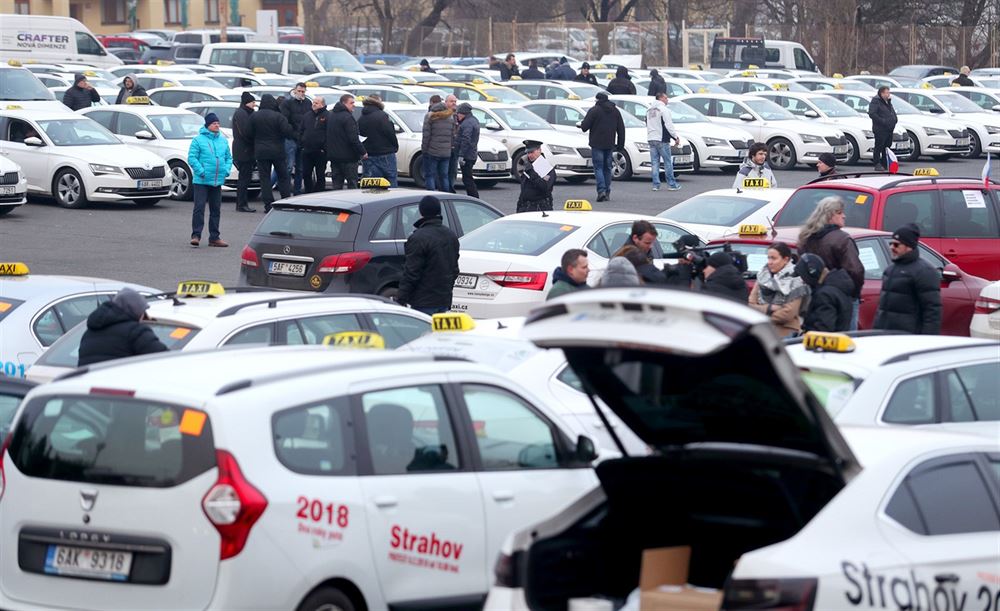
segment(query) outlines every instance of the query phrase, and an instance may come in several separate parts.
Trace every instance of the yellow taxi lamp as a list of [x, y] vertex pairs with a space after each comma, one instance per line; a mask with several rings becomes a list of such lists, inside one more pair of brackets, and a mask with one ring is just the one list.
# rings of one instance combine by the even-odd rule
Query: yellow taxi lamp
[[265, 68], [257, 66], [259, 67], [253, 67], [252, 72], [255, 74], [260, 74], [268, 72]]
[[83, 72], [84, 75], [88, 77], [92, 77], [97, 76], [96, 72], [92, 70], [87, 70]]
[[567, 99], [572, 100], [581, 100], [580, 96], [579, 96], [575, 94], [570, 94], [567, 98]]
[[304, 85], [308, 88], [313, 88], [318, 87], [320, 86], [318, 82], [314, 81], [307, 81]]
[[[520, 76], [516, 75], [512, 75], [510, 78], [510, 80], [522, 80], [524, 79]], [[477, 81], [482, 79], [476, 79]]]
[[165, 60], [161, 59], [156, 61], [156, 65], [161, 66], [166, 66], [173, 65], [175, 62], [169, 60]]
[[851, 338], [846, 335], [838, 333], [819, 332], [811, 331], [803, 334], [803, 345], [806, 350], [821, 352], [849, 353], [855, 351], [855, 344]]
[[151, 68], [147, 68], [143, 71], [148, 74], [153, 74], [159, 72], [155, 69]]
[[913, 176], [938, 176], [940, 175], [937, 169], [929, 166], [924, 168], [916, 168], [913, 172]]
[[742, 185], [744, 189], [760, 188], [770, 188], [770, 184], [767, 178], [760, 177], [762, 178], [746, 178], [742, 181]]
[[175, 83], [167, 81], [165, 82], [164, 82], [162, 86], [165, 87], [173, 87]]
[[125, 103], [129, 105], [150, 105], [150, 100], [148, 96], [130, 96], [125, 99]]
[[383, 336], [377, 333], [362, 331], [350, 331], [348, 332], [342, 332], [326, 335], [323, 339], [323, 345], [331, 345], [338, 348], [367, 349], [385, 349], [385, 342]]
[[564, 205], [564, 211], [592, 211], [593, 209], [591, 203], [587, 200], [580, 200], [573, 199], [565, 201]]
[[692, 63], [690, 64], [689, 65], [689, 69], [692, 70], [702, 70], [702, 66], [698, 64]]
[[457, 331], [469, 331], [475, 328], [475, 322], [471, 316], [466, 313], [439, 313], [432, 316], [432, 329], [434, 332]]
[[[755, 77], [758, 75], [752, 70], [745, 70], [741, 73], [743, 77]], [[752, 68], [757, 68], [754, 66], [752, 66]]]
[[15, 59], [11, 59], [7, 62], [9, 66], [15, 67], [19, 67], [22, 65], [21, 62]]
[[739, 236], [762, 236], [768, 234], [767, 228], [761, 224], [741, 224], [738, 229]]
[[415, 71], [420, 71], [420, 67], [418, 66], [411, 66], [407, 69], [410, 71], [417, 72]]
[[843, 79], [844, 77], [844, 75], [843, 74], [838, 72], [833, 74], [833, 78], [838, 79]]
[[9, 104], [5, 106], [5, 110], [21, 110], [24, 108], [20, 105], [13, 104]]
[[388, 189], [390, 186], [390, 182], [388, 179], [380, 177], [370, 177], [366, 178], [362, 178], [359, 182], [359, 187], [362, 189]]
[[175, 295], [177, 297], [219, 297], [225, 295], [225, 289], [221, 284], [216, 282], [202, 281], [194, 280], [196, 281], [183, 281], [179, 283]]
[[375, 62], [376, 65], [384, 65], [387, 63], [382, 59], [377, 59]]
[[27, 275], [30, 273], [27, 265], [22, 262], [0, 262], [0, 276], [20, 276]]
[[921, 88], [927, 89], [931, 89], [935, 87], [930, 83], [929, 82], [925, 82], [921, 84]]

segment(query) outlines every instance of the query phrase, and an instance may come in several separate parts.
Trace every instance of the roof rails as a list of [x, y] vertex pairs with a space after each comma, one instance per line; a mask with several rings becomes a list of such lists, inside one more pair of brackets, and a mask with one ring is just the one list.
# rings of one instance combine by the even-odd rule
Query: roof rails
[[267, 304], [268, 308], [276, 308], [279, 302], [321, 299], [356, 298], [371, 300], [389, 304], [395, 304], [390, 298], [377, 295], [358, 293], [333, 293], [329, 294], [321, 293], [319, 294], [305, 294], [285, 296], [262, 300], [249, 302], [232, 306], [221, 311], [216, 317], [219, 318], [231, 316], [248, 307]]
[[892, 357], [883, 362], [882, 365], [887, 365], [906, 361], [914, 357], [960, 349], [988, 347], [997, 348], [997, 342], [993, 341], [986, 341], [986, 342], [971, 344], [962, 344], [932, 348], [910, 352]]
[[887, 171], [873, 171], [869, 172], [859, 171], [860, 172], [837, 173], [832, 174], [815, 178], [806, 184], [813, 184], [821, 182], [825, 182], [831, 180], [847, 178], [856, 178], [870, 176], [891, 176], [895, 175]]
[[[925, 181], [930, 181], [930, 184], [937, 184], [939, 180], [952, 181], [965, 181], [978, 183], [982, 182], [982, 178], [978, 177], [944, 176], [928, 177], [930, 176], [915, 176], [903, 175], [902, 177], [877, 187], [879, 189], [886, 189], [910, 182]], [[889, 172], [849, 172], [842, 174], [835, 174], [819, 177], [814, 179], [808, 183], [809, 185], [833, 180], [849, 178], [858, 178], [874, 176], [900, 176]], [[990, 183], [1000, 185], [998, 181], [990, 178]]]
[[[239, 293], [262, 292], [270, 292], [279, 291], [282, 289], [277, 289], [265, 287], [245, 286], [238, 286], [236, 287], [224, 287], [225, 293]], [[154, 293], [146, 296], [146, 300], [161, 300], [172, 299], [175, 306], [186, 305], [177, 298], [177, 291], [172, 292]]]

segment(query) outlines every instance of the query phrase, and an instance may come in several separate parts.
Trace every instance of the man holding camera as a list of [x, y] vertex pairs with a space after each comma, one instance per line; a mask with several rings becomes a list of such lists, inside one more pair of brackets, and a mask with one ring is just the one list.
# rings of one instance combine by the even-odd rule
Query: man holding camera
[[748, 302], [749, 296], [746, 284], [740, 272], [729, 253], [722, 251], [718, 251], [711, 254], [707, 259], [703, 273], [704, 281], [702, 288], [702, 292], [734, 300], [744, 304]]

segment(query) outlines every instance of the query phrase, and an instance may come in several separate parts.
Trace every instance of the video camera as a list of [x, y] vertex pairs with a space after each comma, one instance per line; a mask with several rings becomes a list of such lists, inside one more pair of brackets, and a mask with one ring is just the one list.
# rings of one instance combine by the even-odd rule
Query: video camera
[[[663, 254], [663, 258], [685, 260], [691, 269], [691, 278], [701, 277], [707, 264], [708, 257], [711, 253], [719, 250], [718, 246], [698, 246], [699, 242], [697, 236], [691, 235], [686, 235], [671, 243], [677, 252]], [[748, 270], [747, 257], [741, 252], [732, 250], [732, 244], [726, 243], [721, 246], [721, 251], [727, 253], [733, 264], [743, 276]]]

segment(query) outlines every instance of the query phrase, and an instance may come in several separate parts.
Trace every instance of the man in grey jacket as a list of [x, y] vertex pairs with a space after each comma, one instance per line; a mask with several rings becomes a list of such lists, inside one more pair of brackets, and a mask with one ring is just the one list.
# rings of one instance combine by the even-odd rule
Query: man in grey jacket
[[453, 111], [449, 110], [442, 101], [431, 105], [430, 109], [424, 119], [422, 131], [422, 169], [427, 190], [450, 192], [449, 165], [453, 141]]
[[467, 195], [478, 198], [479, 194], [473, 176], [473, 168], [478, 157], [478, 145], [480, 134], [480, 124], [473, 114], [471, 105], [467, 102], [459, 105], [457, 110], [458, 130], [456, 149], [461, 167], [463, 184], [466, 190]]

